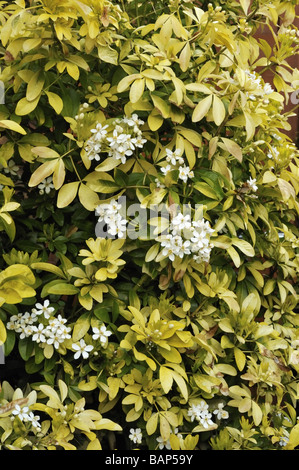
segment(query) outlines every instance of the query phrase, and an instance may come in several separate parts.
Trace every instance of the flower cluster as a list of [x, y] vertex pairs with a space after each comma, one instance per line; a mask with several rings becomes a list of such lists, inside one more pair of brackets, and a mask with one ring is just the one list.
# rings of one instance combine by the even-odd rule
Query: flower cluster
[[264, 104], [268, 104], [269, 102], [268, 98], [265, 96], [269, 95], [274, 92], [273, 88], [272, 87], [269, 83], [262, 84], [262, 78], [259, 76], [254, 72], [250, 72], [249, 70], [245, 70], [245, 73], [248, 79], [247, 84], [248, 85], [250, 89], [247, 93], [248, 98], [253, 101], [257, 100], [256, 99], [256, 94], [263, 96]]
[[203, 400], [201, 400], [200, 403], [191, 405], [187, 412], [187, 416], [189, 416], [191, 421], [192, 422], [196, 420], [206, 429], [210, 426], [212, 426], [215, 424], [212, 420], [212, 413], [215, 414], [217, 419], [219, 420], [223, 419], [227, 419], [229, 416], [228, 412], [224, 410], [224, 403], [219, 403], [217, 408], [211, 413], [208, 404]]
[[186, 255], [191, 255], [196, 262], [209, 262], [211, 250], [213, 246], [210, 241], [210, 236], [214, 231], [210, 226], [209, 222], [202, 218], [198, 220], [191, 220], [191, 216], [188, 214], [185, 215], [180, 212], [172, 219], [169, 229], [169, 233], [158, 238], [158, 239], [163, 247], [162, 256], [167, 257], [172, 261], [174, 261], [176, 257], [182, 258]]
[[54, 308], [50, 306], [49, 300], [45, 300], [43, 304], [37, 303], [30, 313], [29, 312], [21, 313], [12, 316], [7, 324], [8, 329], [20, 334], [20, 339], [31, 337], [31, 340], [39, 344], [52, 345], [58, 350], [61, 344], [67, 339], [71, 337], [69, 333], [72, 329], [66, 326], [66, 320], [59, 314], [57, 318], [50, 315], [54, 312]]
[[114, 236], [118, 236], [119, 238], [123, 238], [126, 232], [126, 225], [128, 221], [122, 217], [121, 213], [122, 205], [113, 199], [110, 203], [104, 204], [100, 204], [96, 209], [96, 213], [99, 217], [97, 222], [104, 222], [108, 227], [107, 231], [110, 235]]
[[29, 422], [33, 428], [37, 430], [41, 428], [41, 426], [39, 422], [40, 418], [38, 415], [33, 415], [35, 414], [31, 411], [30, 411], [28, 406], [21, 407], [20, 405], [16, 404], [13, 411], [12, 410], [12, 415], [11, 417], [13, 421], [17, 416], [23, 423]]
[[143, 138], [140, 126], [144, 124], [144, 122], [138, 118], [137, 114], [133, 114], [132, 116], [115, 120], [113, 126], [113, 131], [108, 133], [108, 125], [97, 124], [94, 129], [91, 129], [92, 136], [86, 141], [84, 149], [89, 160], [93, 160], [100, 161], [100, 152], [107, 152], [109, 156], [114, 158], [122, 163], [126, 162], [127, 157], [132, 156], [135, 149], [143, 147], [147, 140]]
[[[88, 359], [90, 352], [96, 348], [91, 344], [86, 344], [85, 340], [82, 337], [77, 343], [73, 343], [72, 346], [73, 352], [75, 350], [74, 359], [78, 359], [82, 356], [83, 359]], [[108, 337], [113, 333], [107, 329], [107, 328], [103, 323], [100, 328], [92, 327], [92, 333], [93, 331], [92, 339], [95, 341], [99, 341], [101, 347], [105, 348], [108, 344]]]
[[133, 443], [137, 444], [141, 444], [143, 436], [142, 437], [142, 432], [140, 428], [135, 428], [137, 429], [131, 428], [130, 431], [129, 438]]
[[166, 151], [166, 160], [168, 163], [166, 166], [161, 168], [161, 172], [166, 176], [170, 172], [174, 170], [178, 170], [179, 172], [178, 178], [182, 180], [185, 184], [189, 178], [194, 178], [194, 172], [190, 168], [190, 167], [184, 164], [184, 160], [182, 157], [182, 152], [180, 149], [176, 149], [173, 151], [167, 148]]
[[101, 123], [97, 123], [95, 129], [91, 129], [92, 136], [86, 141], [85, 146], [85, 151], [87, 156], [90, 161], [94, 160], [99, 161], [100, 159], [100, 154], [102, 151], [103, 143], [106, 137], [108, 125], [104, 126], [103, 127]]

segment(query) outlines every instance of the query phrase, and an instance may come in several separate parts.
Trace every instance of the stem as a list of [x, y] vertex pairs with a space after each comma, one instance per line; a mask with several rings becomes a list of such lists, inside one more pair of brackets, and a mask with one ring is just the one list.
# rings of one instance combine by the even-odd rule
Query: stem
[[[82, 180], [78, 172], [73, 160], [72, 156], [70, 156], [70, 159], [75, 172], [80, 182], [82, 182]], [[69, 153], [71, 152], [67, 152], [65, 155]]]

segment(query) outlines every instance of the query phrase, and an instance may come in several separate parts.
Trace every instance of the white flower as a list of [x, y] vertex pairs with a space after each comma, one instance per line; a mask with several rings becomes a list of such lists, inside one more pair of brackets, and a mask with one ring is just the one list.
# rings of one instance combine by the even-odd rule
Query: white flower
[[266, 95], [273, 93], [274, 91], [272, 87], [269, 83], [265, 83], [263, 90]]
[[23, 319], [25, 323], [30, 325], [37, 321], [37, 316], [35, 310], [32, 310], [31, 313], [27, 312], [26, 311], [22, 318]]
[[93, 327], [92, 330], [94, 334], [93, 334], [92, 338], [95, 340], [100, 339], [101, 344], [104, 346], [105, 346], [108, 341], [108, 337], [113, 333], [107, 329], [105, 325], [103, 325], [98, 329], [97, 327]]
[[96, 141], [93, 135], [85, 144], [84, 149], [86, 153], [87, 157], [90, 161], [94, 160], [99, 161], [100, 159], [100, 153], [102, 149], [101, 143]]
[[37, 328], [35, 325], [33, 328], [33, 333], [32, 340], [38, 343], [42, 343], [46, 342], [45, 326], [44, 325], [40, 323]]
[[175, 428], [173, 432], [176, 436], [177, 435], [178, 438], [183, 438], [183, 435], [179, 433], [179, 429], [177, 428]]
[[15, 160], [10, 159], [7, 164], [7, 167], [3, 169], [5, 173], [8, 173], [13, 176], [17, 175], [17, 173], [19, 170], [19, 166], [16, 165], [14, 161]]
[[189, 416], [190, 416], [192, 423], [195, 419], [199, 421], [208, 414], [208, 405], [203, 400], [198, 404], [192, 404], [190, 408], [188, 409], [187, 414]]
[[101, 141], [106, 136], [107, 132], [108, 125], [102, 126], [102, 124], [98, 122], [95, 128], [96, 129], [91, 129], [91, 133], [95, 134], [94, 135], [94, 137], [97, 141]]
[[258, 190], [258, 186], [256, 184], [256, 179], [252, 179], [251, 176], [248, 181], [247, 179], [247, 183], [252, 191], [256, 191]]
[[287, 445], [289, 441], [289, 433], [287, 429], [283, 426], [282, 427], [282, 435], [279, 442], [279, 445], [283, 447]]
[[72, 330], [64, 324], [66, 323], [66, 319], [62, 318], [59, 314], [57, 319], [55, 318], [49, 322], [49, 323], [46, 329], [48, 337], [47, 342], [47, 344], [52, 344], [56, 348], [54, 349], [59, 349], [60, 344], [64, 342], [66, 339], [70, 339], [71, 337], [72, 336], [68, 333]]
[[141, 444], [142, 440], [142, 432], [140, 428], [136, 428], [136, 429], [131, 428], [130, 430], [129, 439], [133, 441], [136, 444]]
[[[189, 214], [185, 215], [179, 213], [173, 218], [169, 228], [170, 233], [161, 236], [159, 240], [163, 248], [162, 252], [162, 256], [167, 257], [173, 262], [176, 256], [183, 258], [183, 256], [192, 254], [195, 261], [199, 263], [203, 261], [208, 262], [210, 257], [210, 253], [213, 246], [210, 242], [210, 236], [214, 231], [210, 226], [208, 222], [203, 219], [196, 221], [191, 221]], [[179, 233], [184, 230], [183, 237]]]
[[23, 407], [22, 409], [19, 405], [15, 405], [14, 409], [12, 412], [13, 415], [18, 417], [21, 421], [28, 419], [28, 415], [29, 409], [28, 407]]
[[199, 413], [198, 409], [196, 405], [192, 404], [190, 408], [189, 408], [187, 412], [187, 416], [191, 416], [190, 417], [192, 423], [195, 419], [199, 419]]
[[155, 181], [156, 187], [161, 188], [165, 188], [165, 185], [160, 182], [158, 178], [155, 178]]
[[116, 234], [119, 238], [123, 238], [126, 232], [126, 225], [128, 221], [125, 219], [119, 218], [118, 220], [113, 223], [110, 223], [110, 226], [108, 232], [109, 233], [114, 236], [116, 236]]
[[178, 163], [181, 164], [185, 163], [184, 162], [184, 159], [181, 157], [182, 153], [183, 152], [179, 149], [175, 149], [177, 150], [173, 151], [167, 148], [166, 151], [167, 156], [166, 157], [167, 162], [174, 166]]
[[27, 325], [25, 324], [20, 327], [21, 329], [20, 339], [23, 339], [27, 337], [30, 337], [34, 332], [35, 331], [34, 326], [30, 325]]
[[272, 159], [273, 157], [274, 154], [274, 157], [279, 157], [279, 152], [277, 148], [275, 147], [271, 147], [272, 151], [269, 151], [267, 154], [268, 158]]
[[30, 327], [37, 319], [34, 313], [25, 312], [24, 314], [20, 313], [11, 317], [9, 322], [7, 324], [7, 328], [11, 330], [14, 330], [19, 333], [22, 333], [22, 339], [26, 336], [30, 336]]
[[118, 129], [115, 128], [113, 131], [112, 136], [107, 138], [107, 142], [109, 142], [110, 147], [114, 147], [113, 146], [118, 144], [119, 142], [119, 134]]
[[187, 165], [179, 167], [179, 179], [183, 180], [186, 183], [188, 179], [189, 178], [193, 178], [194, 176], [194, 172], [190, 170], [189, 166], [185, 166]]
[[99, 217], [97, 221], [106, 223], [108, 227], [108, 233], [114, 236], [118, 235], [119, 239], [123, 237], [126, 231], [126, 224], [129, 222], [123, 218], [119, 211], [121, 210], [122, 206], [113, 199], [109, 204], [103, 204], [99, 205], [96, 209], [96, 213]]
[[203, 413], [199, 420], [200, 422], [204, 428], [208, 428], [210, 425], [214, 425], [215, 423], [211, 420], [212, 414], [210, 413]]
[[258, 75], [254, 72], [250, 72], [249, 70], [245, 70], [245, 73], [247, 76], [251, 85], [255, 88], [260, 89], [262, 85], [261, 84], [261, 77], [257, 76]]
[[158, 443], [158, 446], [160, 450], [164, 449], [164, 446], [167, 450], [171, 450], [171, 446], [169, 440], [164, 440], [161, 436], [156, 439]]
[[123, 122], [131, 127], [139, 126], [144, 124], [144, 121], [139, 119], [137, 114], [135, 113], [128, 117], [124, 117], [122, 121]]
[[49, 194], [51, 190], [55, 188], [53, 182], [52, 177], [50, 176], [42, 181], [38, 186], [39, 190], [40, 189], [39, 193], [41, 194], [45, 194], [43, 193]]
[[132, 144], [133, 142], [134, 146], [139, 148], [143, 148], [144, 144], [148, 141], [146, 139], [142, 138], [142, 135], [138, 135], [137, 137], [132, 139]]
[[34, 415], [34, 413], [32, 412], [30, 412], [26, 419], [27, 421], [31, 422], [31, 423], [33, 427], [38, 429], [42, 427], [41, 426], [39, 422], [40, 418], [38, 415]]
[[100, 153], [102, 150], [102, 144], [105, 140], [107, 132], [108, 125], [102, 126], [102, 124], [101, 123], [97, 123], [94, 129], [91, 129], [92, 136], [88, 139], [85, 143], [84, 149], [89, 160], [94, 160], [99, 161], [100, 159]]
[[54, 308], [49, 306], [50, 304], [49, 300], [47, 299], [45, 299], [43, 306], [41, 303], [37, 303], [35, 306], [34, 314], [39, 315], [43, 314], [46, 319], [50, 318], [50, 314], [55, 310]]
[[77, 359], [82, 355], [83, 358], [86, 359], [89, 357], [89, 353], [95, 348], [91, 345], [86, 345], [84, 339], [80, 339], [79, 344], [72, 344], [72, 348], [77, 352], [74, 355], [74, 359]]
[[106, 218], [110, 218], [108, 217], [115, 214], [123, 207], [118, 202], [113, 199], [109, 202], [111, 203], [104, 204], [100, 204], [96, 209], [96, 213], [99, 217], [99, 221], [105, 220], [106, 222]]
[[191, 216], [188, 214], [184, 216], [182, 213], [178, 213], [172, 220], [171, 225], [171, 229], [175, 232], [180, 232], [183, 230], [192, 228], [191, 227]]
[[166, 167], [163, 167], [162, 166], [161, 171], [166, 177], [167, 173], [168, 173], [173, 170], [172, 166], [168, 164]]
[[225, 405], [224, 403], [219, 403], [218, 406], [218, 408], [213, 411], [213, 414], [215, 414], [218, 420], [219, 419], [227, 419], [229, 416], [228, 412], [223, 409]]

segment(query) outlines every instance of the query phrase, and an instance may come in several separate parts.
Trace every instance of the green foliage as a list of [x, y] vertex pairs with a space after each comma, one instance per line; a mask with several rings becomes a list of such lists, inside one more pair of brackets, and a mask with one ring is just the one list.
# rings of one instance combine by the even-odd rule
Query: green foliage
[[[228, 1], [174, 0], [156, 2], [92, 0], [18, 0], [0, 3], [0, 79], [5, 88], [5, 104], [0, 104], [0, 238], [2, 254], [0, 271], [0, 344], [4, 344], [6, 365], [0, 369], [0, 432], [2, 449], [159, 449], [266, 450], [295, 449], [299, 443], [296, 409], [298, 397], [299, 332], [297, 313], [299, 152], [288, 136], [290, 113], [283, 112], [299, 82], [299, 71], [288, 66], [288, 58], [299, 52], [299, 33], [293, 25], [297, 0]], [[260, 24], [273, 35], [273, 47], [255, 34]], [[19, 384], [9, 374], [10, 361], [17, 362], [23, 378]], [[263, 71], [273, 71], [273, 84], [264, 82]], [[122, 213], [121, 197], [126, 201], [126, 214]]]

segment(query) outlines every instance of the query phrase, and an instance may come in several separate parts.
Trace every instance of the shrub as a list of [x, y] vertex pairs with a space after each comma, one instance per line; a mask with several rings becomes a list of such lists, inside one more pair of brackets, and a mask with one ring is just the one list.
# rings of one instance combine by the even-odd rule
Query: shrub
[[[0, 339], [4, 345], [6, 365], [1, 367], [0, 416], [1, 448], [6, 449], [171, 449], [176, 450], [293, 449], [299, 444], [297, 417], [299, 346], [296, 281], [298, 270], [298, 149], [288, 136], [290, 115], [283, 110], [299, 83], [299, 71], [288, 66], [288, 57], [298, 53], [299, 34], [293, 24], [297, 1], [192, 1], [174, 0], [153, 2], [93, 0], [18, 0], [1, 3], [0, 45], [5, 102], [0, 107], [1, 214]], [[255, 33], [260, 25], [273, 34], [273, 47]], [[273, 84], [263, 80], [265, 69], [273, 71]]]

